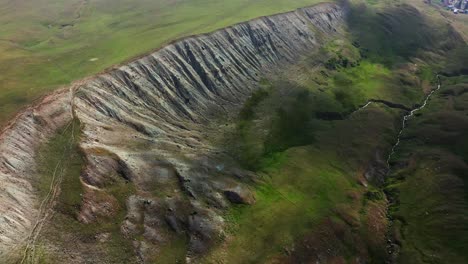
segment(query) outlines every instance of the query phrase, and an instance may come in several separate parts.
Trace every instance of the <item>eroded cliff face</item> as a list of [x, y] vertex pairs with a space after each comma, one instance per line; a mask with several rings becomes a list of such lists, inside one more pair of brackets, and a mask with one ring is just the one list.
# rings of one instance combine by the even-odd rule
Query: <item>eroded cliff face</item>
[[[208, 34], [184, 39], [126, 65], [79, 83], [72, 99], [67, 90], [53, 94], [36, 107], [28, 110], [17, 118], [13, 124], [3, 132], [0, 143], [1, 156], [0, 179], [4, 182], [0, 196], [0, 256], [13, 246], [20, 245], [34, 226], [38, 214], [39, 202], [30, 181], [34, 178], [34, 154], [39, 144], [72, 119], [71, 111], [83, 126], [81, 145], [87, 164], [81, 175], [84, 189], [83, 201], [78, 218], [81, 222], [92, 223], [103, 216], [112, 216], [115, 198], [107, 192], [117, 178], [123, 178], [135, 186], [135, 193], [127, 199], [127, 216], [120, 225], [124, 237], [134, 239], [134, 247], [140, 259], [144, 260], [173, 238], [173, 234], [184, 233], [189, 237], [189, 257], [205, 252], [214, 241], [223, 235], [224, 222], [221, 213], [232, 203], [254, 204], [255, 198], [249, 190], [248, 183], [256, 179], [253, 173], [239, 169], [235, 162], [210, 140], [218, 134], [228, 117], [236, 113], [266, 73], [272, 73], [300, 58], [301, 54], [318, 48], [325, 37], [337, 34], [342, 26], [345, 13], [344, 8], [334, 4], [321, 4], [288, 13], [257, 19]], [[103, 204], [102, 196], [108, 197]]]
[[66, 125], [72, 118], [71, 106], [72, 92], [68, 89], [64, 89], [47, 96], [35, 106], [26, 109], [19, 115], [5, 128], [0, 137], [0, 253], [0, 257], [13, 253], [12, 249], [21, 247], [36, 224], [36, 220], [39, 216], [40, 205], [34, 185], [36, 173], [35, 156], [38, 147], [54, 134], [58, 129]]

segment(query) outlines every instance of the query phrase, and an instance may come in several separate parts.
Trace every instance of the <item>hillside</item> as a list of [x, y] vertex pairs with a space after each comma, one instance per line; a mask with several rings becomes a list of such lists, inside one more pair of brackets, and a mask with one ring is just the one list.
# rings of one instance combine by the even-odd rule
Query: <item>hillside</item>
[[[247, 2], [251, 6], [232, 18], [221, 16], [207, 26], [189, 31], [220, 29], [209, 33], [180, 39], [162, 47], [160, 40], [145, 44], [122, 33], [109, 34], [109, 40], [137, 41], [151, 52], [52, 92], [19, 114], [0, 135], [0, 258], [7, 263], [463, 263], [467, 262], [467, 128], [466, 98], [468, 47], [464, 33], [464, 17], [454, 17], [436, 5], [413, 1], [356, 1], [318, 4], [283, 13], [288, 6], [265, 1]], [[101, 67], [78, 70], [68, 81], [133, 56], [121, 46], [122, 56], [113, 57], [111, 44], [106, 55], [119, 61], [102, 60], [102, 55], [87, 54]], [[166, 5], [194, 11], [210, 5], [203, 1], [196, 8], [189, 5], [198, 1], [168, 1]], [[126, 20], [126, 25], [131, 33], [146, 16]], [[257, 18], [230, 26], [234, 21], [257, 17], [260, 11], [278, 14]], [[231, 8], [214, 5], [206, 14]], [[151, 5], [149, 1], [132, 7], [128, 12]], [[183, 34], [173, 28], [174, 37]]]
[[183, 37], [207, 32], [261, 16], [284, 12], [315, 3], [317, 0], [263, 0], [259, 1], [241, 0], [220, 1], [206, 0], [193, 0], [185, 1], [175, 0], [141, 1], [119, 0], [115, 1], [79, 0], [58, 1], [54, 0], [16, 1], [0, 0], [0, 69], [0, 124], [4, 125], [16, 113], [34, 100], [59, 87], [81, 78], [95, 74], [132, 58], [159, 48], [172, 41]]

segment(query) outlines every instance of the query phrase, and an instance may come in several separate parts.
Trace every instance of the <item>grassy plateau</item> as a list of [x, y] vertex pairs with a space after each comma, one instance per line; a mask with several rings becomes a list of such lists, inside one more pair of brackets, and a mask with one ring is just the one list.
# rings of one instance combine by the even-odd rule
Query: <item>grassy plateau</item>
[[319, 2], [316, 0], [187, 0], [183, 1], [175, 0], [144, 0], [140, 1], [124, 0], [32, 0], [20, 1], [0, 0], [0, 126], [6, 122], [23, 107], [47, 92], [78, 79], [95, 74], [105, 69], [162, 46], [173, 40], [186, 36], [209, 32], [240, 22], [262, 16], [289, 11]]

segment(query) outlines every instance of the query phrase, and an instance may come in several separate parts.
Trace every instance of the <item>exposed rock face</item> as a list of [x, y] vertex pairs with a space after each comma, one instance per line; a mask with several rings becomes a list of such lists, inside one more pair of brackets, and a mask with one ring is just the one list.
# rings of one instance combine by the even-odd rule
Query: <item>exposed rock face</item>
[[82, 199], [82, 203], [80, 213], [77, 219], [83, 223], [91, 223], [95, 221], [100, 217], [113, 217], [118, 208], [118, 203], [114, 197], [101, 191], [94, 190], [86, 188]]
[[[91, 80], [80, 87], [75, 100], [75, 112], [84, 125], [82, 149], [104, 149], [106, 153], [111, 153], [127, 171], [125, 177], [131, 180], [139, 191], [151, 192], [151, 188], [166, 189], [165, 194], [176, 200], [186, 199], [180, 190], [180, 183], [191, 201], [204, 201], [212, 206], [203, 209], [204, 214], [179, 216], [191, 235], [189, 249], [195, 253], [204, 251], [205, 245], [210, 243], [211, 235], [202, 235], [194, 223], [210, 223], [218, 209], [226, 206], [225, 194], [229, 201], [236, 203], [253, 203], [254, 199], [247, 189], [242, 189], [233, 176], [234, 163], [210, 142], [210, 136], [217, 132], [212, 124], [221, 117], [235, 113], [255, 88], [266, 69], [278, 67], [279, 63], [291, 63], [301, 54], [320, 45], [315, 31], [333, 35], [342, 22], [343, 11], [336, 5], [321, 5], [286, 14], [263, 18], [218, 31], [212, 34], [189, 38], [168, 46], [157, 52]], [[167, 196], [153, 198], [163, 204], [167, 203]], [[91, 158], [87, 167], [98, 167]], [[193, 209], [193, 202], [187, 203], [184, 207]], [[157, 233], [163, 233], [162, 227], [158, 227]], [[161, 164], [169, 164], [173, 171], [168, 171], [168, 166]], [[150, 213], [144, 210], [145, 219]], [[183, 210], [174, 206], [175, 211]], [[173, 229], [178, 229], [177, 225], [173, 225]]]
[[12, 248], [20, 245], [28, 236], [38, 214], [39, 202], [32, 184], [36, 175], [35, 164], [35, 156], [38, 146], [52, 136], [58, 128], [65, 126], [72, 118], [70, 103], [72, 94], [68, 89], [56, 92], [46, 97], [37, 105], [29, 108], [19, 115], [6, 127], [0, 136], [0, 259], [8, 254], [12, 253]]
[[[83, 183], [95, 191], [103, 190], [112, 184], [111, 177], [122, 177], [134, 184], [138, 194], [130, 197], [127, 204], [128, 215], [120, 230], [129, 238], [142, 235], [146, 240], [137, 246], [164, 243], [171, 238], [167, 227], [176, 232], [186, 232], [190, 238], [189, 255], [203, 252], [222, 232], [223, 222], [219, 212], [231, 202], [254, 203], [253, 194], [239, 181], [248, 181], [251, 174], [236, 167], [236, 163], [214, 146], [210, 138], [217, 133], [216, 125], [221, 123], [226, 116], [235, 114], [261, 78], [264, 73], [293, 62], [303, 54], [320, 46], [320, 36], [337, 34], [343, 23], [345, 10], [336, 4], [321, 4], [288, 13], [256, 19], [208, 34], [182, 40], [126, 65], [82, 82], [79, 86], [72, 103], [75, 115], [84, 126], [81, 147], [86, 155], [87, 166], [82, 175]], [[0, 226], [0, 250], [19, 242], [30, 228], [34, 210], [26, 211], [27, 207], [37, 206], [29, 181], [34, 175], [34, 171], [27, 171], [25, 164], [34, 164], [34, 149], [55, 130], [71, 118], [66, 101], [63, 96], [50, 103], [49, 109], [56, 109], [60, 116], [42, 113], [39, 124], [26, 114], [15, 122], [15, 126], [4, 132], [0, 146], [3, 162], [1, 166], [19, 168], [23, 171], [0, 174], [0, 179], [8, 178], [14, 189], [21, 189], [18, 195], [9, 190], [0, 192], [1, 207]], [[87, 201], [86, 211], [81, 214], [84, 222], [90, 222], [94, 219], [93, 212], [106, 209], [96, 207], [97, 201]], [[21, 159], [22, 165], [14, 167], [15, 161], [6, 158], [17, 156], [4, 154], [16, 148], [25, 148], [29, 148]], [[26, 137], [27, 143], [18, 138], [16, 143], [8, 143], [18, 137]], [[4, 208], [4, 201], [9, 201], [9, 207]]]

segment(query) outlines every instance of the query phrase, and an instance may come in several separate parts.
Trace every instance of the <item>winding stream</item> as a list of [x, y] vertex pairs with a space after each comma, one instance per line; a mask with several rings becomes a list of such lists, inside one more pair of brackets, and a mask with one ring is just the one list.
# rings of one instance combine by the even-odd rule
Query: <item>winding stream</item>
[[437, 80], [437, 87], [436, 89], [432, 89], [430, 93], [426, 96], [423, 102], [419, 107], [415, 108], [403, 117], [402, 124], [402, 126], [398, 134], [396, 142], [392, 147], [391, 151], [388, 156], [386, 161], [388, 170], [390, 170], [390, 163], [389, 163], [391, 159], [395, 153], [396, 149], [399, 145], [401, 140], [401, 137], [407, 125], [407, 121], [412, 117], [413, 117], [415, 113], [423, 109], [427, 104], [430, 99], [434, 93], [438, 91], [441, 87], [440, 76], [438, 75], [436, 76]]
[[[415, 113], [425, 108], [428, 102], [434, 93], [438, 91], [441, 87], [440, 77], [437, 73], [436, 79], [437, 77], [437, 87], [431, 90], [430, 94], [427, 94], [423, 102], [420, 106], [413, 109], [403, 117], [402, 126], [397, 136], [397, 139], [390, 152], [387, 158], [387, 178], [389, 174], [391, 166], [390, 165], [390, 161], [393, 156], [396, 152], [396, 150], [399, 145], [401, 141], [401, 137], [404, 131], [407, 126], [407, 121], [414, 116]], [[388, 218], [389, 223], [388, 226], [388, 231], [386, 236], [387, 244], [387, 251], [391, 257], [384, 263], [392, 264], [397, 263], [397, 259], [399, 254], [399, 245], [395, 241], [392, 236], [391, 232], [393, 224], [393, 220], [390, 218]], [[388, 214], [388, 209], [392, 203], [387, 194], [384, 194], [387, 196], [387, 200], [389, 200], [389, 204], [387, 207], [387, 212]]]
[[[407, 125], [407, 121], [414, 116], [415, 113], [423, 109], [427, 104], [430, 99], [434, 93], [438, 91], [441, 87], [440, 77], [441, 76], [437, 75], [437, 88], [431, 90], [430, 94], [427, 94], [420, 106], [412, 109], [405, 115], [403, 117], [402, 122], [402, 126], [397, 136], [396, 142], [392, 147], [390, 152], [386, 159], [387, 169], [390, 170], [390, 165], [389, 163], [396, 151], [396, 148], [400, 145], [401, 137]], [[362, 110], [366, 108], [370, 105], [374, 103], [383, 104], [390, 107], [394, 108], [407, 109], [402, 105], [393, 103], [388, 101], [373, 99], [369, 99], [366, 104], [360, 107], [354, 111], [349, 115], [351, 115]]]

